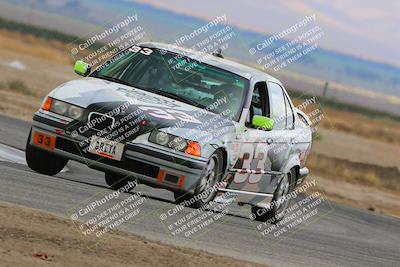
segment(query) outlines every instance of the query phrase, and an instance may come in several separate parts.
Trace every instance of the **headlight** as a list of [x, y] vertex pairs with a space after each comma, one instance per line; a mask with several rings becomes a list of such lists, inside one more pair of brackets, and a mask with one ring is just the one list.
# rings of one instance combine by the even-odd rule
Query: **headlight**
[[189, 140], [170, 134], [161, 131], [155, 130], [150, 134], [149, 139], [149, 141], [178, 151], [184, 152], [191, 155], [199, 156], [201, 155], [200, 146], [196, 141]]
[[180, 151], [184, 151], [186, 148], [188, 143], [187, 140], [181, 137], [175, 137], [169, 142], [169, 146], [175, 149]]
[[76, 120], [78, 120], [82, 117], [83, 113], [83, 109], [76, 106], [71, 105], [68, 110], [68, 117], [72, 118]]
[[167, 145], [169, 141], [169, 135], [166, 133], [162, 132], [158, 132], [157, 134], [156, 132], [155, 139], [156, 143], [163, 146]]
[[[74, 105], [55, 99], [53, 99], [49, 97], [46, 98], [51, 100], [49, 101], [50, 105], [50, 109], [44, 109], [58, 114], [61, 115], [71, 118], [75, 120], [79, 120], [81, 119], [84, 112], [84, 109]], [[47, 102], [47, 101], [48, 100], [44, 101]]]
[[61, 101], [55, 100], [53, 102], [52, 111], [53, 111], [58, 114], [64, 115], [68, 115], [65, 113], [67, 113], [69, 106], [67, 103]]

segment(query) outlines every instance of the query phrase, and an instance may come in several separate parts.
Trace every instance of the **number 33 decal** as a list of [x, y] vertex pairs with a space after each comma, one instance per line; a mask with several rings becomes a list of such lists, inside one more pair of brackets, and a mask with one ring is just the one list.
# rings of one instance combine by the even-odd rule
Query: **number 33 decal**
[[135, 53], [139, 52], [143, 54], [144, 55], [148, 56], [154, 51], [152, 50], [144, 47], [144, 48], [137, 46], [133, 46], [129, 48], [129, 51]]
[[[251, 168], [251, 164], [253, 160], [257, 160], [257, 166], [253, 169], [264, 170], [267, 168], [265, 166], [268, 162], [270, 166], [270, 161], [267, 155], [267, 151], [264, 151], [264, 146], [260, 145], [255, 145], [251, 143], [246, 143], [241, 146], [239, 155], [239, 159], [242, 159], [243, 161], [241, 169], [245, 169], [250, 170]], [[237, 173], [236, 173], [234, 177], [234, 183], [239, 184], [247, 181], [251, 184], [257, 183], [261, 180], [262, 174]]]

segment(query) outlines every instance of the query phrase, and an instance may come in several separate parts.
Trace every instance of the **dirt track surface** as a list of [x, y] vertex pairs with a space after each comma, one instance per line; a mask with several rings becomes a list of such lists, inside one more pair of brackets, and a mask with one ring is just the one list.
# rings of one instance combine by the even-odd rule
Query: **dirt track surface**
[[[169, 246], [130, 234], [118, 232], [112, 234], [107, 241], [97, 245], [95, 250], [89, 250], [77, 232], [72, 222], [40, 211], [0, 202], [0, 244], [1, 266], [205, 266], [209, 265], [224, 266], [262, 266], [257, 264], [237, 260], [227, 257], [217, 256], [206, 252]], [[90, 243], [96, 243], [97, 239], [85, 240]]]

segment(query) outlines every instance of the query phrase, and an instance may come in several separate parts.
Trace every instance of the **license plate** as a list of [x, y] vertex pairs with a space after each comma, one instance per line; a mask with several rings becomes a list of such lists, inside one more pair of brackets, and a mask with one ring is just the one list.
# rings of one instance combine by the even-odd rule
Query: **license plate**
[[38, 131], [34, 131], [33, 136], [33, 144], [39, 147], [44, 148], [50, 150], [54, 150], [55, 147], [56, 137], [52, 135], [42, 132]]
[[104, 157], [115, 160], [119, 161], [121, 160], [124, 148], [124, 144], [103, 138], [95, 137], [93, 137], [90, 142], [90, 146], [88, 150], [88, 152]]

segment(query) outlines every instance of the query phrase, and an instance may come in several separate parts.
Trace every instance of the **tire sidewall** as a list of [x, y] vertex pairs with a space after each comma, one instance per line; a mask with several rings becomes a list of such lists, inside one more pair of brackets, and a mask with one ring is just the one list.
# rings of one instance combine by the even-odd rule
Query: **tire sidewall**
[[[209, 160], [210, 160], [215, 157], [216, 163], [216, 178], [214, 183], [213, 186], [220, 182], [223, 176], [223, 172], [222, 168], [223, 164], [223, 156], [221, 150], [217, 150], [210, 156]], [[175, 195], [180, 195], [181, 200], [187, 200], [196, 196], [202, 193], [203, 193], [200, 187], [203, 176], [205, 174], [206, 168], [205, 168], [202, 173], [201, 178], [197, 184], [194, 193], [178, 194]], [[200, 208], [206, 205], [214, 199], [217, 192], [217, 190], [212, 190], [211, 194], [212, 194], [208, 201], [203, 201], [202, 197], [201, 199], [200, 197], [197, 201], [196, 200], [192, 206], [194, 208]], [[179, 198], [177, 202], [181, 202], [179, 200]], [[208, 167], [208, 162], [207, 165]]]
[[[253, 205], [252, 212], [254, 214], [256, 214], [256, 219], [260, 221], [265, 221], [269, 220], [271, 223], [275, 224], [282, 220], [285, 216], [285, 213], [290, 204], [291, 200], [290, 197], [287, 201], [286, 207], [283, 211], [278, 211], [278, 209], [276, 205], [274, 205], [271, 209], [265, 210], [265, 208], [261, 208], [254, 206]], [[289, 184], [289, 190], [287, 194], [290, 194], [294, 187], [295, 179], [295, 173], [292, 169], [289, 173], [285, 174], [287, 176]], [[278, 196], [277, 193], [282, 182], [283, 182], [283, 178], [282, 178], [277, 187], [275, 191], [274, 196], [271, 202], [272, 203], [277, 200]], [[263, 215], [259, 216], [258, 215], [258, 211], [264, 209]]]

